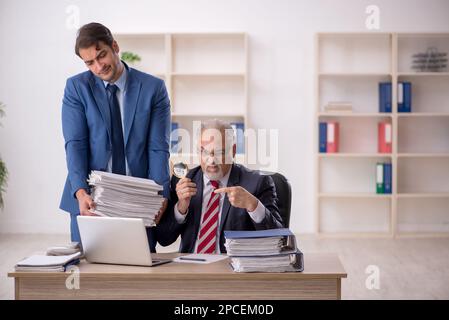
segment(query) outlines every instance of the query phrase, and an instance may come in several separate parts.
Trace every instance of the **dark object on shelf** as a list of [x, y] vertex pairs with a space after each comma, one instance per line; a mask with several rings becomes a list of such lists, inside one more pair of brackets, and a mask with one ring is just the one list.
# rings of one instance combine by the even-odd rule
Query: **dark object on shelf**
[[441, 72], [447, 70], [447, 52], [438, 52], [438, 49], [435, 47], [429, 47], [425, 53], [418, 53], [413, 55], [412, 65], [412, 69], [418, 72]]

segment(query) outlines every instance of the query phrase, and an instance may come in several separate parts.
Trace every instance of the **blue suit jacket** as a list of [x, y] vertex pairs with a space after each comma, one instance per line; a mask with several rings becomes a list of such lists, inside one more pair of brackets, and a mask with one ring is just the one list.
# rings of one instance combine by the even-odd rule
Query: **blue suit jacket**
[[[81, 188], [88, 188], [87, 178], [90, 170], [97, 170], [106, 171], [111, 154], [111, 119], [106, 91], [103, 81], [89, 71], [71, 77], [67, 80], [62, 107], [62, 123], [65, 145], [68, 174], [59, 208], [73, 214], [79, 214], [78, 202], [75, 196], [76, 191]], [[124, 117], [124, 136], [125, 150], [130, 176], [153, 179], [156, 183], [164, 185], [164, 196], [169, 197], [169, 161], [170, 117], [170, 102], [165, 86], [164, 81], [129, 67], [125, 65], [128, 70], [128, 75], [123, 109]]]
[[[249, 170], [243, 166], [237, 164], [233, 164], [227, 186], [241, 186], [260, 200], [265, 207], [265, 218], [259, 223], [255, 223], [251, 218], [245, 209], [238, 208], [231, 206], [226, 194], [223, 204], [219, 229], [220, 239], [220, 248], [221, 252], [226, 252], [224, 245], [224, 230], [258, 230], [278, 228], [283, 228], [283, 223], [279, 211], [277, 203], [278, 202], [274, 182], [270, 176], [260, 174], [256, 171]], [[194, 251], [196, 241], [200, 226], [200, 222], [202, 210], [203, 194], [203, 173], [200, 166], [189, 171], [187, 177], [196, 183], [197, 189], [196, 195], [192, 197], [185, 222], [181, 224], [178, 223], [174, 215], [174, 206], [178, 200], [176, 193], [176, 184], [180, 180], [173, 175], [171, 185], [172, 192], [167, 210], [156, 228], [155, 227], [158, 241], [161, 245], [166, 246], [171, 244], [176, 241], [179, 235], [181, 236], [180, 252], [191, 253]]]

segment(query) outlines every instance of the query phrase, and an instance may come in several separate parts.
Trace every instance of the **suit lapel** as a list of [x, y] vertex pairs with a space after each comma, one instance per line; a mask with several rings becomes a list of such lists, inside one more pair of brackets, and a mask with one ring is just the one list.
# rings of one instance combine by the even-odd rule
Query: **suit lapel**
[[[221, 219], [219, 231], [219, 234], [221, 234], [223, 227], [225, 223], [231, 206], [229, 201], [227, 195], [225, 195], [222, 212], [221, 215]], [[230, 187], [235, 186], [239, 184], [240, 176], [238, 169], [234, 163], [231, 168], [231, 171], [228, 182], [227, 187]]]
[[89, 83], [95, 100], [104, 122], [106, 126], [110, 141], [112, 136], [111, 131], [111, 118], [108, 98], [107, 97], [106, 90], [102, 81], [102, 80], [92, 75]]
[[202, 210], [203, 196], [203, 174], [201, 168], [200, 168], [194, 179], [193, 179], [197, 187], [197, 194], [192, 199], [192, 204], [191, 209], [192, 207], [193, 211], [191, 214], [193, 213], [194, 220], [194, 231], [195, 229], [193, 243], [195, 243], [200, 227]]
[[135, 76], [132, 69], [130, 67], [128, 70], [128, 76], [127, 81], [124, 98], [124, 143], [126, 147], [133, 122], [137, 106], [138, 99], [140, 92], [141, 88], [141, 84], [139, 80]]

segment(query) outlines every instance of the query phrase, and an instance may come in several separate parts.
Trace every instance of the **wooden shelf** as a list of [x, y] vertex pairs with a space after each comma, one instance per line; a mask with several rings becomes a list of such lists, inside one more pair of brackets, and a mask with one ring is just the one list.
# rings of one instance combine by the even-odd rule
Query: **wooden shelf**
[[377, 77], [392, 77], [392, 73], [378, 73], [372, 72], [374, 73], [356, 72], [343, 73], [335, 72], [322, 72], [317, 75], [320, 77]]
[[398, 193], [397, 196], [399, 198], [448, 198], [449, 200], [449, 193]]
[[318, 153], [319, 158], [391, 158], [394, 154], [372, 153]]
[[403, 158], [449, 158], [449, 153], [398, 153], [397, 156]]
[[233, 113], [228, 114], [224, 113], [180, 113], [172, 112], [172, 117], [220, 117], [245, 118], [245, 114], [231, 114]]
[[399, 118], [418, 117], [416, 118], [423, 117], [449, 117], [449, 113], [439, 112], [429, 112], [423, 113], [425, 112], [420, 113], [417, 112], [413, 113], [397, 113], [397, 115]]
[[398, 77], [449, 77], [449, 72], [400, 72], [396, 75], [398, 75]]
[[384, 194], [364, 193], [320, 193], [318, 196], [321, 198], [338, 198], [349, 199], [353, 198], [370, 199], [390, 199], [394, 196], [391, 194]]
[[[320, 153], [316, 149], [316, 231], [322, 237], [420, 237], [449, 236], [439, 223], [449, 220], [447, 183], [449, 175], [449, 144], [444, 138], [448, 135], [449, 102], [449, 72], [416, 72], [410, 68], [412, 54], [431, 46], [437, 47], [440, 52], [449, 52], [449, 33], [318, 33], [316, 41], [317, 57], [315, 83], [316, 105], [315, 146], [318, 146], [318, 123], [334, 117], [340, 124], [340, 153]], [[375, 166], [378, 161], [391, 162], [393, 173], [393, 194], [378, 194], [366, 192], [375, 189]], [[377, 119], [385, 119], [392, 124], [393, 150], [391, 154], [377, 154]], [[398, 113], [397, 84], [402, 81], [412, 81], [412, 113]], [[378, 82], [392, 81], [392, 113], [378, 113]], [[353, 107], [353, 112], [324, 112], [324, 106], [330, 101], [350, 101]], [[369, 215], [361, 220], [357, 214], [361, 211]], [[353, 192], [334, 192], [339, 190], [350, 190]], [[321, 159], [343, 159], [324, 161]], [[383, 232], [369, 232], [375, 229]], [[413, 228], [420, 232], [410, 232]], [[336, 232], [347, 230], [352, 232]]]
[[322, 238], [390, 238], [392, 237], [392, 233], [388, 232], [319, 232], [319, 237]]
[[347, 112], [319, 112], [317, 117], [349, 117], [370, 118], [383, 118], [387, 117], [388, 118], [392, 118], [394, 114], [390, 113], [359, 113], [351, 112], [353, 113]]
[[176, 72], [178, 73], [171, 73], [172, 76], [179, 77], [244, 77], [247, 75], [243, 73], [182, 73]]

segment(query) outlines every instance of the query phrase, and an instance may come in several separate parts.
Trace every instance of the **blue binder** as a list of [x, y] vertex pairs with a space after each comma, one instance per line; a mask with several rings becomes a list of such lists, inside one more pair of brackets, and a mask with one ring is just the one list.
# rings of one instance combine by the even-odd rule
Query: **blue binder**
[[398, 85], [398, 112], [411, 112], [411, 82], [399, 82]]
[[392, 111], [392, 86], [391, 82], [383, 82], [379, 83], [379, 112], [384, 113], [391, 113]]
[[326, 153], [327, 151], [327, 123], [325, 122], [320, 122], [319, 125], [319, 152], [322, 153]]
[[294, 234], [287, 228], [279, 228], [275, 229], [260, 230], [252, 231], [242, 231], [224, 230], [224, 235], [226, 239], [233, 239], [256, 238], [274, 237], [285, 236], [294, 236]]
[[177, 131], [177, 130], [179, 127], [179, 123], [175, 122], [172, 122], [171, 125], [170, 145], [170, 152], [173, 153], [178, 153], [179, 151], [179, 137]]
[[385, 163], [384, 166], [384, 193], [387, 194], [391, 194], [392, 192], [392, 164], [390, 163]]
[[236, 136], [236, 153], [239, 154], [244, 154], [245, 152], [245, 148], [244, 127], [244, 123], [240, 122], [233, 122], [235, 123], [231, 123], [231, 125], [233, 128], [235, 132]]

